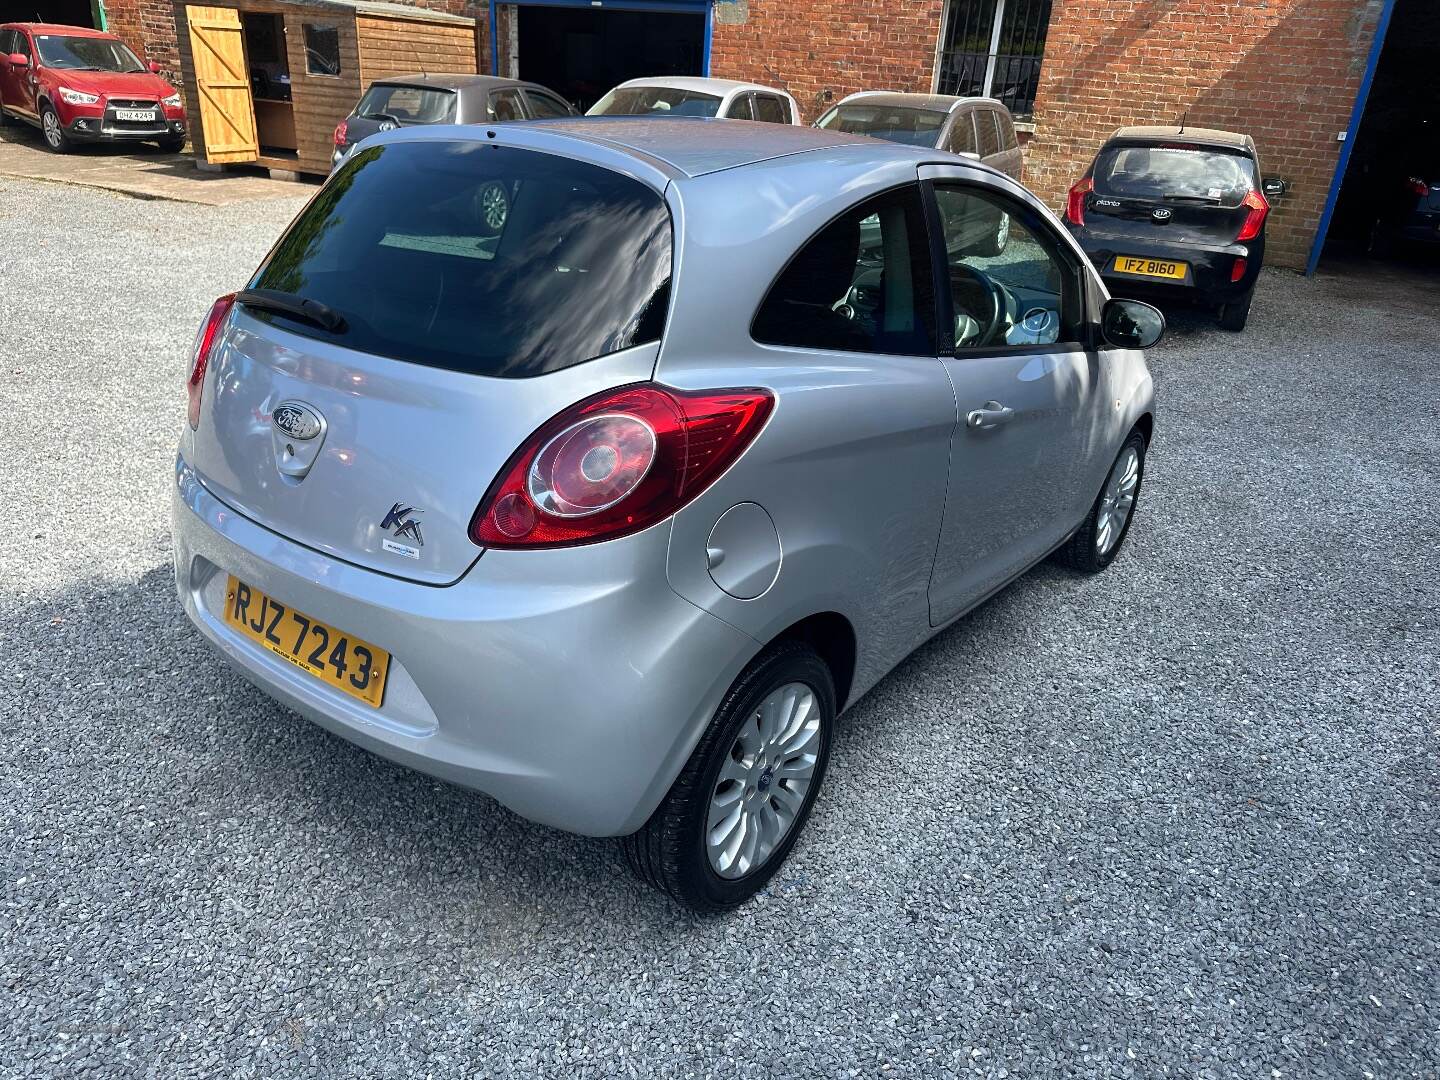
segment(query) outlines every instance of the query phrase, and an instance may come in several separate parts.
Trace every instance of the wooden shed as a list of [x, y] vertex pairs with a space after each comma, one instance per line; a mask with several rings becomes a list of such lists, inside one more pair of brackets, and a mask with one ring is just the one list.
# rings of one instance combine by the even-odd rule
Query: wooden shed
[[176, 1], [174, 7], [182, 75], [195, 155], [214, 164], [254, 163], [280, 170], [324, 174], [330, 170], [334, 127], [352, 111], [365, 88], [376, 79], [419, 72], [475, 73], [477, 60], [474, 19], [377, 0], [211, 0], [203, 6]]

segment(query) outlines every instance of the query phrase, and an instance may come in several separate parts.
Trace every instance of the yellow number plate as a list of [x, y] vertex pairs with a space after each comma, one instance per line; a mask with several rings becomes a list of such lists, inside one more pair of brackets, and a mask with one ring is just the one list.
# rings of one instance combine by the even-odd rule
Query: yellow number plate
[[1116, 256], [1114, 268], [1116, 272], [1174, 280], [1184, 280], [1188, 270], [1188, 263], [1123, 256]]
[[377, 708], [382, 702], [390, 657], [386, 651], [279, 603], [259, 590], [240, 581], [232, 575], [228, 578], [224, 616], [226, 623], [263, 647], [333, 687]]

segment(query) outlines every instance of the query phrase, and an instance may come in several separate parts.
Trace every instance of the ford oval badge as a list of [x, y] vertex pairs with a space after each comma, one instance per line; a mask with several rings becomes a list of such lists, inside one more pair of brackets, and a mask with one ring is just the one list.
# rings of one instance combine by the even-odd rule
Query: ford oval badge
[[300, 402], [288, 401], [275, 407], [272, 412], [272, 422], [275, 428], [289, 438], [299, 441], [307, 441], [315, 438], [322, 431], [323, 421], [319, 414], [312, 408]]

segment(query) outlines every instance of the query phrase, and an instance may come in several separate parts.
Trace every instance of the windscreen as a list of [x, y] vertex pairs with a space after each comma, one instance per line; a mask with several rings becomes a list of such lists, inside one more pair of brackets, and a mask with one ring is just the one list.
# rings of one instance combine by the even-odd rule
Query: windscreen
[[455, 95], [451, 90], [379, 84], [370, 87], [355, 109], [355, 116], [379, 119], [391, 118], [403, 124], [448, 123], [454, 115]]
[[125, 45], [116, 39], [47, 35], [36, 35], [36, 42], [41, 64], [57, 69], [86, 70], [127, 73], [146, 71], [145, 67]]
[[722, 101], [721, 97], [684, 89], [652, 86], [632, 87], [621, 86], [612, 90], [587, 111], [587, 115], [655, 115], [716, 117]]
[[866, 135], [888, 141], [918, 146], [934, 146], [947, 115], [943, 112], [904, 107], [857, 104], [836, 106], [816, 123], [819, 128]]
[[1117, 146], [1104, 149], [1097, 159], [1093, 173], [1095, 194], [1101, 197], [1163, 200], [1169, 198], [1188, 199], [1236, 208], [1255, 185], [1255, 165], [1249, 157], [1210, 148], [1167, 144], [1148, 146]]
[[600, 167], [551, 155], [486, 143], [437, 141], [397, 142], [361, 150], [340, 169], [294, 221], [249, 285], [317, 301], [338, 313], [348, 325], [337, 332], [251, 306], [251, 314], [297, 333], [400, 360], [488, 376], [521, 377], [541, 375], [660, 337], [668, 304], [673, 246], [669, 213], [659, 193], [637, 181]]

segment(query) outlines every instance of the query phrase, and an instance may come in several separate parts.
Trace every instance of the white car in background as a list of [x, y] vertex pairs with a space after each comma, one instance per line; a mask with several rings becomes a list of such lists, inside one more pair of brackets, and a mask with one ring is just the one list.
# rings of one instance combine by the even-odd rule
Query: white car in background
[[611, 90], [586, 112], [590, 116], [647, 115], [717, 117], [796, 125], [800, 124], [800, 111], [794, 99], [785, 91], [748, 82], [705, 77], [657, 77], [628, 80]]

